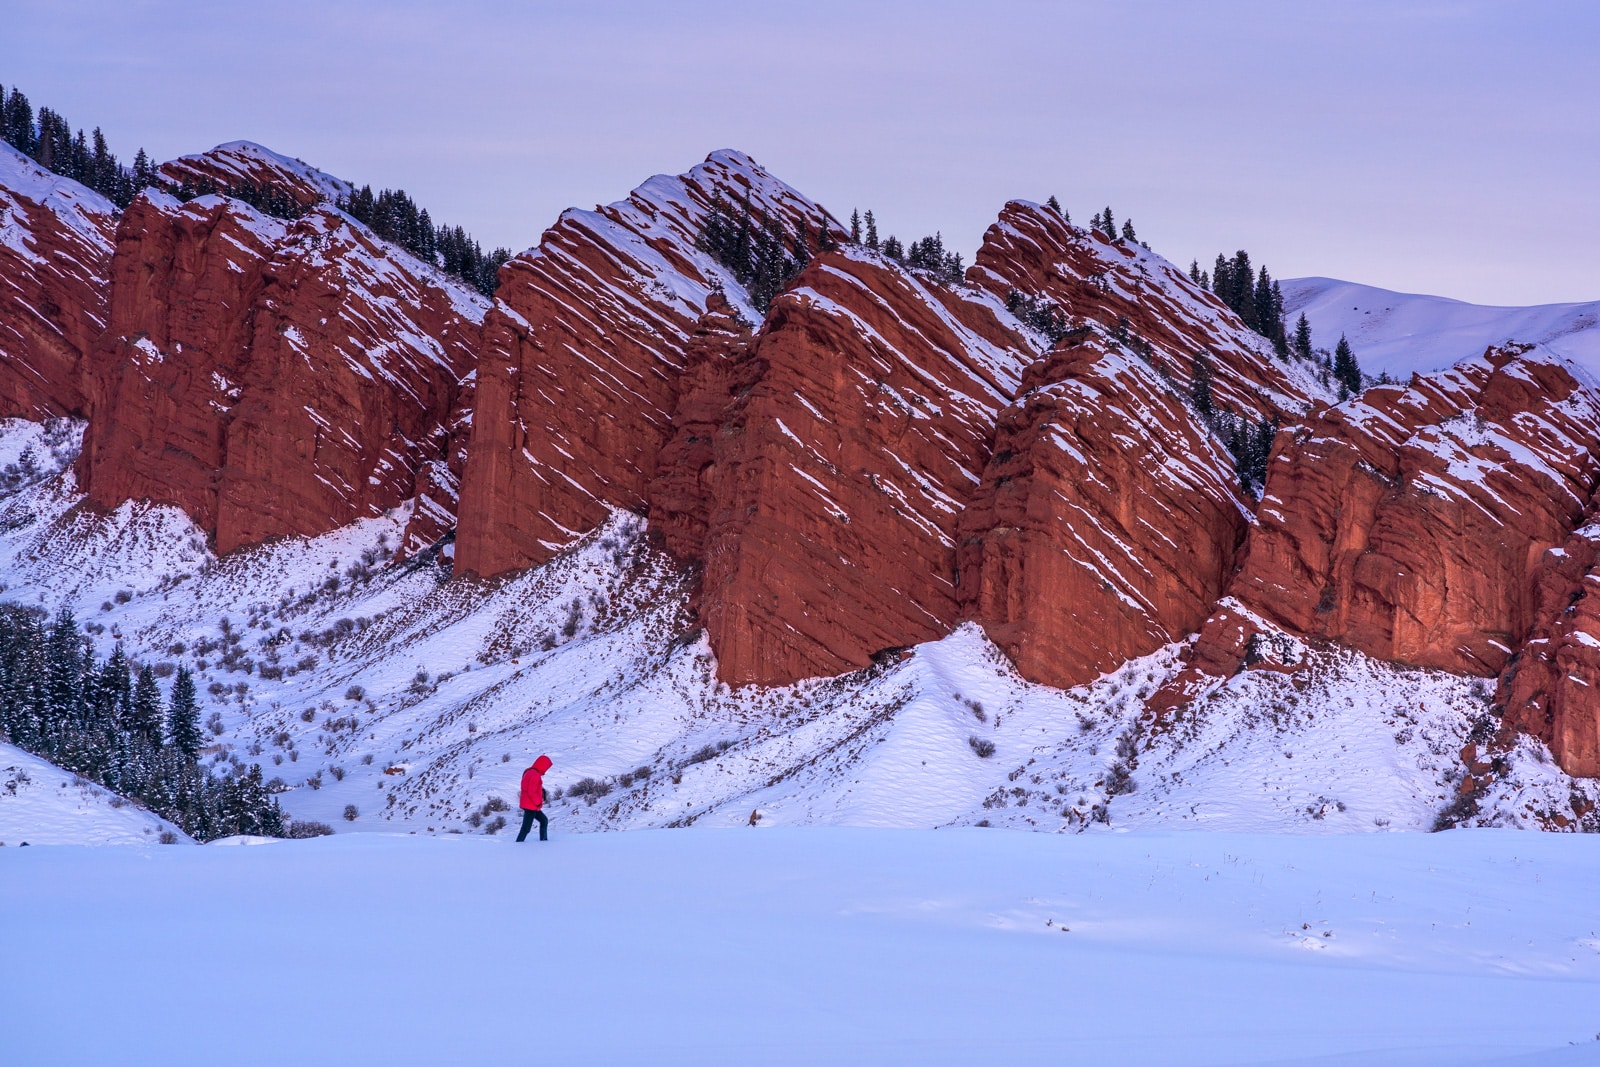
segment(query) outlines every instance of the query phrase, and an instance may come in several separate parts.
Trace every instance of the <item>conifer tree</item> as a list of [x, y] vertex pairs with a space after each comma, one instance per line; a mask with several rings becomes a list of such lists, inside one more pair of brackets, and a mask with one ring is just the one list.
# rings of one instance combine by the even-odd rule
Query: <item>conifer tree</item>
[[1211, 387], [1213, 373], [1212, 364], [1209, 353], [1203, 351], [1195, 355], [1192, 365], [1191, 399], [1197, 412], [1203, 420], [1209, 423], [1214, 413], [1214, 405]]
[[199, 709], [196, 697], [196, 689], [192, 675], [186, 667], [179, 667], [172, 689], [168, 711], [168, 733], [169, 743], [185, 760], [192, 761], [197, 758], [201, 745], [202, 737], [199, 722]]
[[853, 209], [850, 221], [850, 238], [853, 244], [860, 244], [862, 239], [862, 225], [860, 213], [858, 209]]
[[1131, 242], [1137, 242], [1136, 233], [1130, 219], [1124, 220], [1121, 231], [1121, 236], [1123, 240]]
[[1055, 213], [1064, 218], [1065, 214], [1056, 196], [1052, 194], [1047, 201], [1047, 206], [1052, 209]]
[[1333, 361], [1333, 376], [1340, 384], [1340, 400], [1361, 392], [1363, 383], [1357, 360], [1345, 336], [1342, 334], [1335, 350]]
[[1115, 241], [1117, 236], [1115, 223], [1111, 208], [1107, 205], [1103, 210], [1103, 225], [1105, 236], [1109, 239]]
[[1304, 361], [1312, 358], [1313, 350], [1311, 328], [1306, 315], [1302, 312], [1297, 320], [1292, 348], [1295, 354]]
[[879, 250], [879, 237], [876, 222], [873, 212], [869, 209], [865, 214], [866, 232], [866, 246], [871, 250]]
[[154, 746], [161, 742], [162, 696], [153, 671], [148, 665], [142, 665], [139, 670], [136, 683], [131, 696], [130, 709], [126, 722], [130, 732]]

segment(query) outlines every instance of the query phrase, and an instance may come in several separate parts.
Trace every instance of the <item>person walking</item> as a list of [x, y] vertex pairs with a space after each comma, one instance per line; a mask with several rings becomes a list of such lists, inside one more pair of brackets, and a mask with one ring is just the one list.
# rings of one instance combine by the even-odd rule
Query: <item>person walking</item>
[[521, 781], [520, 803], [523, 813], [522, 825], [516, 841], [520, 843], [525, 840], [534, 821], [539, 822], [539, 841], [547, 841], [548, 818], [543, 812], [544, 793], [542, 781], [543, 774], [551, 768], [552, 762], [548, 756], [541, 754], [523, 774]]

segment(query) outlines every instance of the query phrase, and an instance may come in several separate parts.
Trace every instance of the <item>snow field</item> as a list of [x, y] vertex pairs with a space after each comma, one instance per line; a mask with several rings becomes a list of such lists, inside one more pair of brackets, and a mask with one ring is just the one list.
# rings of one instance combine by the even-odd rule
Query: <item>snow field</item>
[[1600, 838], [1499, 832], [1325, 836], [1160, 833], [1060, 836], [999, 830], [892, 831], [837, 828], [555, 835], [550, 843], [365, 834], [245, 848], [0, 849], [0, 928], [9, 973], [29, 976], [0, 1001], [0, 1022], [11, 1063], [209, 1063], [222, 1049], [234, 1063], [486, 1063], [522, 1059], [714, 1064], [1127, 1062], [1147, 1065], [1276, 1063], [1553, 1064], [1600, 1062], [1600, 935], [1591, 890], [1600, 874]]
[[170, 835], [168, 844], [189, 843], [190, 839], [173, 825], [101, 787], [14, 746], [0, 742], [0, 845], [151, 845], [161, 843], [164, 834]]

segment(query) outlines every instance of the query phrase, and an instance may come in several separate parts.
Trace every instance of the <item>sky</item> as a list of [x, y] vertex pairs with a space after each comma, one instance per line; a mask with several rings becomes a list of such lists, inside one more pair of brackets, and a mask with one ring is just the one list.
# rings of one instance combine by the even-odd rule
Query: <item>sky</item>
[[1587, 0], [1340, 0], [1332, 2], [1150, 0], [843, 2], [545, 0], [439, 3], [345, 0], [238, 4], [136, 0], [0, 0], [0, 80], [85, 127], [99, 126], [125, 159], [142, 146], [159, 160], [249, 138], [355, 181], [405, 189], [438, 220], [462, 224], [487, 246], [530, 247], [563, 208], [615, 201], [654, 172], [682, 172], [716, 148], [739, 147], [837, 215], [873, 207], [885, 231], [909, 240], [936, 231], [969, 258], [1006, 199], [1057, 196], [1079, 223], [1107, 204], [1158, 252], [1183, 265], [1243, 248], [1280, 278], [1320, 275], [1486, 303], [1521, 304], [1600, 299], [1600, 62], [1600, 5]]

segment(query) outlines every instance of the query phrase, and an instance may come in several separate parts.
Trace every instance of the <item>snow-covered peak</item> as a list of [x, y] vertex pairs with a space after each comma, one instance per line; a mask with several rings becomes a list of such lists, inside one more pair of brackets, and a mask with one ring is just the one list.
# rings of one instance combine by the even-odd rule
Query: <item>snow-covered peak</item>
[[187, 179], [193, 181], [208, 179], [225, 187], [236, 182], [280, 188], [306, 205], [350, 195], [354, 189], [352, 183], [324, 172], [299, 159], [283, 155], [254, 142], [241, 140], [224, 143], [206, 152], [179, 157], [161, 165], [159, 170], [167, 179], [180, 183]]
[[1600, 301], [1513, 307], [1478, 305], [1438, 296], [1403, 293], [1336, 279], [1311, 277], [1281, 281], [1289, 323], [1305, 313], [1318, 347], [1332, 348], [1341, 334], [1347, 337], [1364, 372], [1375, 377], [1383, 372], [1401, 380], [1415, 373], [1430, 373], [1483, 353], [1487, 348], [1513, 342], [1537, 344], [1595, 374], [1600, 374]]
[[77, 181], [54, 174], [8, 144], [0, 142], [0, 243], [31, 259], [37, 258], [37, 238], [26, 217], [27, 205], [41, 207], [51, 212], [75, 233], [97, 249], [110, 254], [113, 234], [120, 211], [112, 202]]

